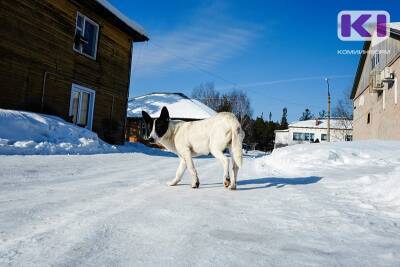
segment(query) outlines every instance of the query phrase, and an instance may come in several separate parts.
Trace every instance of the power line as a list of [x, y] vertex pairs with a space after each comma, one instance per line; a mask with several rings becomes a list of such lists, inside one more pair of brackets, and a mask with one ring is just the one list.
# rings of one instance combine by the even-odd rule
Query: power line
[[[254, 90], [239, 84], [220, 75], [213, 72], [207, 70], [201, 67], [194, 63], [190, 62], [190, 60], [173, 52], [169, 51], [164, 47], [152, 41], [150, 44], [152, 44], [158, 48], [163, 49], [163, 53], [165, 53], [173, 56], [192, 68], [224, 82], [231, 85], [233, 89], [239, 89], [252, 92], [258, 94], [259, 92], [254, 91]], [[276, 84], [312, 80], [322, 80], [327, 76], [334, 79], [345, 78], [353, 77], [350, 75], [326, 75], [322, 76], [315, 76], [295, 78], [281, 80], [267, 81], [253, 84], [248, 87], [252, 87]], [[267, 97], [271, 99], [282, 103], [295, 105], [302, 106], [312, 107], [320, 109], [325, 109], [320, 106], [290, 101], [271, 96]]]

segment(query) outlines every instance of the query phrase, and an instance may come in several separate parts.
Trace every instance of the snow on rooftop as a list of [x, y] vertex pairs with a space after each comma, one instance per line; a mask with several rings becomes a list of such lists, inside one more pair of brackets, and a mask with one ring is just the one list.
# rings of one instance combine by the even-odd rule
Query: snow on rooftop
[[[290, 129], [291, 128], [314, 128], [327, 129], [327, 119], [321, 119], [315, 120], [317, 119], [312, 119], [310, 120], [300, 121], [296, 121], [289, 124]], [[336, 118], [331, 118], [330, 126], [331, 128], [340, 129], [347, 129], [351, 128], [352, 122], [351, 120], [340, 119]]]
[[[371, 42], [371, 47], [374, 47], [380, 43], [386, 40], [387, 38], [378, 37], [375, 31], [372, 37]], [[386, 24], [387, 31], [390, 32], [391, 28], [393, 30], [400, 31], [400, 22], [391, 22]]]
[[183, 94], [175, 93], [155, 93], [137, 97], [133, 99], [129, 100], [128, 104], [127, 117], [142, 117], [142, 110], [148, 112], [150, 116], [155, 118], [158, 117], [163, 106], [167, 107], [171, 118], [188, 119], [204, 119], [212, 116], [216, 114], [216, 112], [201, 102], [194, 99], [191, 99]]
[[400, 30], [400, 22], [392, 22], [391, 24], [390, 22], [390, 27], [391, 29]]
[[116, 8], [109, 2], [106, 0], [96, 0], [97, 2], [113, 14], [126, 24], [131, 28], [143, 35], [147, 37], [147, 35], [143, 27], [136, 22], [126, 16]]

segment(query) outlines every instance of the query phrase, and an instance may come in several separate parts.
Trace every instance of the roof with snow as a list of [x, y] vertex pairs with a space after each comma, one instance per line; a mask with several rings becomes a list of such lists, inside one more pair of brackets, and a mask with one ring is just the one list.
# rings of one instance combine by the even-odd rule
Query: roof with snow
[[169, 112], [171, 119], [203, 119], [208, 118], [216, 114], [214, 110], [197, 100], [192, 99], [181, 93], [152, 93], [150, 94], [136, 97], [128, 101], [128, 105], [127, 116], [130, 117], [137, 118], [142, 117], [142, 110], [148, 112], [151, 117], [155, 118], [159, 117], [160, 112], [163, 106], [166, 106]]
[[[351, 92], [350, 99], [354, 99], [357, 91], [357, 88], [359, 84], [363, 70], [363, 67], [368, 55], [368, 53], [362, 53], [359, 61], [355, 77], [353, 82], [353, 86]], [[393, 38], [400, 41], [400, 22], [393, 22], [387, 24], [389, 28], [390, 36], [390, 38]], [[376, 36], [372, 36], [374, 37], [372, 41], [365, 41], [362, 49], [363, 51], [367, 51], [376, 44]]]
[[149, 39], [143, 27], [125, 15], [116, 8], [107, 0], [96, 0], [97, 3], [108, 12], [116, 19], [116, 23], [121, 25], [122, 28], [125, 28], [125, 30], [136, 37], [137, 38], [133, 41], [145, 41], [149, 40]]
[[[327, 119], [310, 119], [312, 120], [298, 121], [289, 124], [289, 128], [312, 128], [327, 129]], [[351, 129], [352, 127], [352, 120], [349, 120], [341, 118], [331, 118], [330, 124], [330, 128], [335, 129]]]

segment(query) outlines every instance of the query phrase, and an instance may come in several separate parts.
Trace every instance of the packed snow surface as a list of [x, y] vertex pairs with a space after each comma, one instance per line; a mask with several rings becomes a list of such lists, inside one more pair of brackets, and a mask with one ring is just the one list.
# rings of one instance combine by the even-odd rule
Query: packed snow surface
[[363, 142], [297, 145], [276, 150], [270, 155], [255, 153], [245, 156], [243, 169], [239, 171], [238, 191], [230, 191], [222, 187], [222, 169], [218, 161], [210, 157], [197, 158], [195, 161], [201, 184], [199, 189], [190, 189], [190, 176], [186, 173], [181, 184], [175, 187], [166, 187], [166, 182], [174, 178], [179, 159], [168, 152], [136, 146], [132, 153], [86, 155], [14, 156], [0, 156], [0, 266], [306, 266], [400, 266], [400, 207], [399, 203], [400, 167], [400, 142]]
[[216, 112], [207, 106], [200, 102], [194, 99], [189, 98], [183, 94], [179, 93], [155, 93], [137, 97], [136, 97], [128, 101], [128, 106], [127, 117], [142, 117], [142, 110], [148, 112], [150, 116], [155, 118], [160, 116], [159, 115], [163, 106], [167, 107], [171, 118], [186, 119], [203, 119], [208, 118], [216, 114]]

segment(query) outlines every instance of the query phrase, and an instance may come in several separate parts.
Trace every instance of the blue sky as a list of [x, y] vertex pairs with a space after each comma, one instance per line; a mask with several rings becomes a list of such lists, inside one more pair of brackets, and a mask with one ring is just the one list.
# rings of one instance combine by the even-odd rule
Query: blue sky
[[280, 120], [283, 107], [287, 106], [289, 121], [297, 120], [305, 108], [310, 108], [314, 114], [326, 108], [326, 84], [323, 77], [331, 77], [331, 92], [333, 104], [351, 89], [359, 57], [355, 55], [337, 55], [337, 49], [362, 49], [362, 42], [342, 42], [337, 37], [337, 15], [342, 10], [386, 10], [391, 14], [391, 21], [400, 21], [400, 3], [392, 0], [313, 1], [309, 0], [295, 1], [207, 1], [152, 1], [108, 0], [126, 15], [140, 24], [145, 28], [150, 38], [149, 42], [134, 45], [134, 52], [130, 97], [158, 91], [181, 92], [189, 95], [194, 87], [205, 82], [214, 82], [216, 89], [222, 92], [228, 91], [235, 86], [247, 92], [251, 100], [254, 118], [264, 112], [265, 119], [271, 111], [274, 120]]

